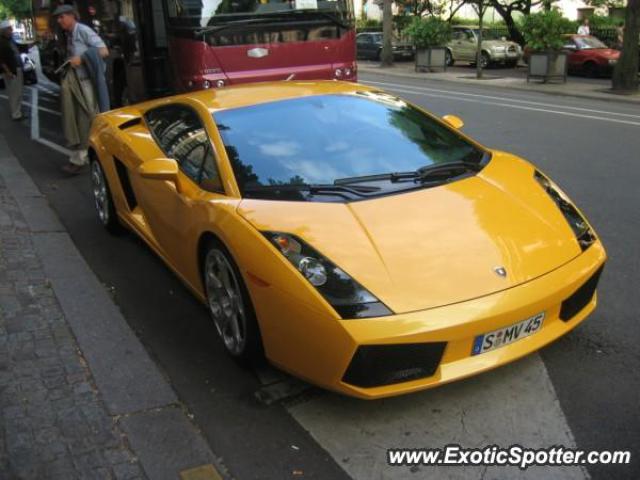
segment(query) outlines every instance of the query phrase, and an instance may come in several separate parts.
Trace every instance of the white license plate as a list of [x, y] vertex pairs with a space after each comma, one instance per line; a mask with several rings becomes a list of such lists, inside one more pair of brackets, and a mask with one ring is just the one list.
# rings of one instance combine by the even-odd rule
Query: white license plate
[[472, 355], [478, 355], [512, 343], [516, 341], [529, 336], [535, 333], [541, 329], [545, 316], [545, 312], [541, 312], [531, 317], [512, 325], [495, 330], [478, 336], [474, 339]]

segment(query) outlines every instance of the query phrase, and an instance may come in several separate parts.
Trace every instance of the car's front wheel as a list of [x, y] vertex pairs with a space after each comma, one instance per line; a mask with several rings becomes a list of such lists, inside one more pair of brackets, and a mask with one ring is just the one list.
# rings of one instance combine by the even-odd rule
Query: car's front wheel
[[485, 69], [489, 67], [491, 61], [489, 55], [485, 52], [481, 52], [480, 59], [480, 68]]
[[235, 360], [242, 364], [247, 365], [259, 363], [263, 358], [263, 351], [260, 333], [254, 309], [246, 287], [238, 269], [232, 257], [220, 242], [211, 240], [206, 247], [202, 262], [202, 269], [207, 300], [207, 307], [226, 350]]
[[114, 234], [122, 232], [122, 227], [119, 222], [106, 176], [100, 163], [97, 159], [92, 158], [90, 167], [91, 173], [92, 189], [94, 197], [94, 201], [99, 220], [107, 231]]

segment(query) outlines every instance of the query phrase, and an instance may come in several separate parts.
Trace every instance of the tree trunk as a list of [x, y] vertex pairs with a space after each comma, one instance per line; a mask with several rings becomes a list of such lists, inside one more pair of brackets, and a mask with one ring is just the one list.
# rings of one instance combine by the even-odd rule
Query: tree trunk
[[638, 42], [640, 27], [640, 0], [629, 0], [626, 9], [622, 52], [619, 60], [614, 69], [612, 80], [612, 89], [618, 91], [627, 91], [631, 92], [638, 91], [639, 84], [638, 81], [639, 51]]
[[383, 44], [381, 56], [381, 66], [393, 66], [393, 54], [391, 41], [393, 32], [392, 15], [392, 0], [384, 0], [383, 9]]
[[[521, 45], [525, 44], [524, 38], [521, 32], [520, 32], [512, 15], [512, 10], [504, 8], [497, 0], [491, 0], [490, 6], [494, 8], [502, 18], [504, 20], [509, 32], [510, 38], [513, 41]], [[528, 14], [530, 12], [523, 12], [524, 14]]]

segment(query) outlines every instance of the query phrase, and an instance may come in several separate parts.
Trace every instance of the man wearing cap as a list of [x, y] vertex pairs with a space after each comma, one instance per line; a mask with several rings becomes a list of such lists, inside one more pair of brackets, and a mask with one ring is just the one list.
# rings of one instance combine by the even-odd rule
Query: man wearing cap
[[[67, 39], [67, 61], [70, 68], [66, 69], [61, 83], [63, 124], [67, 142], [72, 150], [68, 163], [63, 167], [63, 171], [72, 175], [79, 174], [88, 162], [88, 137], [92, 119], [98, 113], [98, 107], [95, 88], [89, 76], [87, 63], [92, 56], [88, 54], [93, 50], [97, 51], [98, 58], [105, 58], [108, 54], [108, 50], [103, 40], [89, 27], [79, 22], [77, 14], [72, 5], [61, 5], [53, 13], [59, 26], [65, 31]], [[100, 75], [104, 78], [104, 71], [98, 68]]]
[[12, 36], [13, 31], [10, 23], [7, 19], [0, 23], [0, 72], [3, 75], [8, 93], [10, 112], [13, 120], [20, 120], [24, 118], [21, 109], [23, 82], [22, 62], [18, 48]]

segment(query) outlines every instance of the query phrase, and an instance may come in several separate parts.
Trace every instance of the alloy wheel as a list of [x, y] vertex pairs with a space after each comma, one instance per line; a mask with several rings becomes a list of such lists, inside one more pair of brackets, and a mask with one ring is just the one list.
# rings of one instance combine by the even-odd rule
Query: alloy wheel
[[91, 175], [95, 205], [99, 218], [103, 225], [108, 225], [110, 218], [110, 198], [108, 193], [106, 180], [101, 166], [98, 161], [93, 161], [91, 167]]
[[207, 254], [205, 261], [205, 283], [209, 310], [215, 324], [216, 328], [224, 343], [226, 348], [232, 355], [237, 356], [241, 355], [245, 349], [246, 341], [247, 321], [241, 289], [234, 270], [225, 254], [217, 248], [213, 248]]

